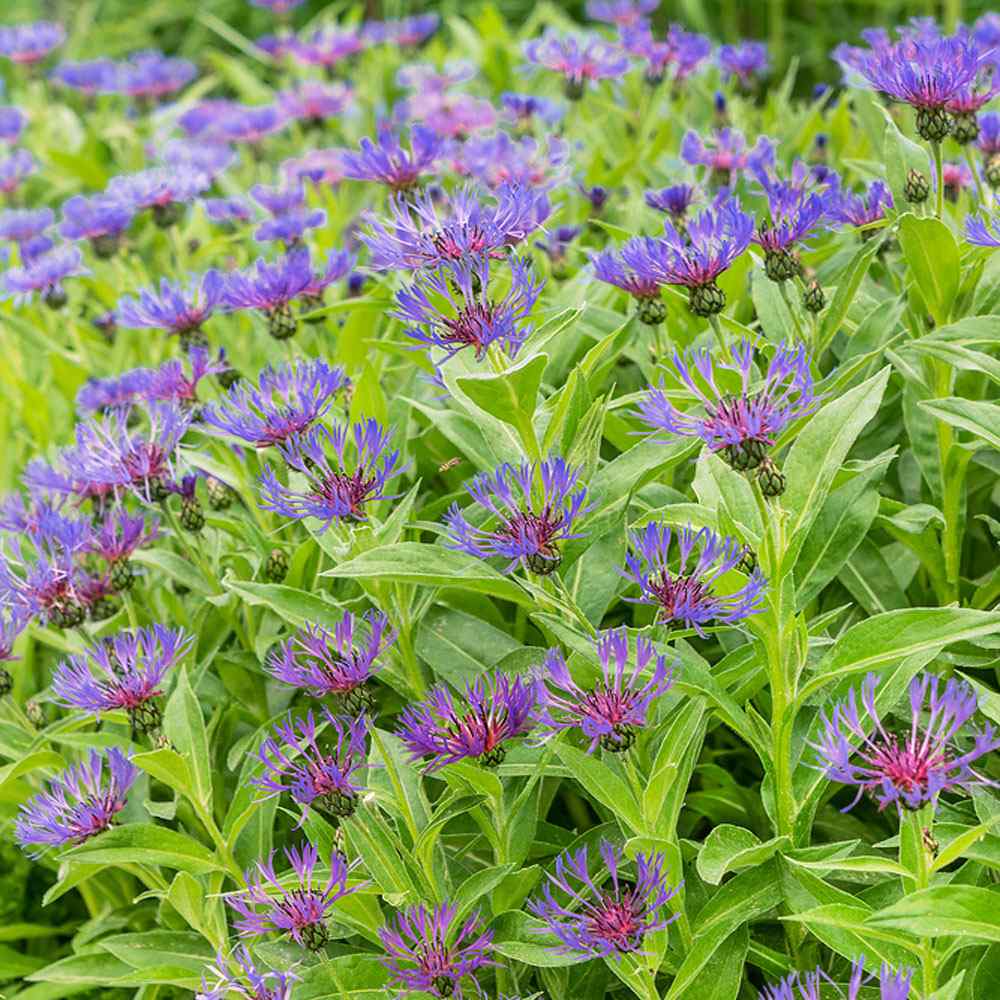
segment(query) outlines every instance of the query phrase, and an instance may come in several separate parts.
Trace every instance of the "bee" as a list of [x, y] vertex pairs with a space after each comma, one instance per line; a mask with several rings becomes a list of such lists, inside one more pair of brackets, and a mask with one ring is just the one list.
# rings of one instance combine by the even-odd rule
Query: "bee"
[[454, 457], [441, 464], [438, 468], [439, 473], [444, 473], [449, 471], [461, 464], [462, 460], [460, 457]]

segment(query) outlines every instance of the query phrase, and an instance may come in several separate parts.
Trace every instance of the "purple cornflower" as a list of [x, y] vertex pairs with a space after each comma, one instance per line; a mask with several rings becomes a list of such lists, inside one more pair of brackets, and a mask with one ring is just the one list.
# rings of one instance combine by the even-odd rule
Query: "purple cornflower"
[[591, 19], [610, 23], [620, 28], [624, 28], [644, 23], [648, 14], [654, 13], [659, 5], [659, 0], [588, 0], [586, 7], [587, 16]]
[[283, 109], [276, 105], [251, 106], [231, 105], [219, 112], [207, 127], [211, 136], [215, 141], [243, 142], [256, 146], [264, 139], [286, 128], [289, 120]]
[[156, 731], [162, 719], [162, 712], [157, 699], [162, 693], [161, 684], [166, 673], [182, 659], [193, 645], [194, 637], [180, 629], [171, 629], [158, 624], [150, 627], [122, 631], [113, 637], [101, 640], [81, 654], [68, 656], [56, 669], [52, 682], [53, 693], [63, 706], [79, 708], [98, 717], [105, 712], [123, 710], [128, 713], [133, 739], [138, 734], [146, 735]]
[[106, 379], [91, 378], [82, 386], [77, 395], [76, 402], [78, 411], [85, 416], [95, 413], [118, 409], [126, 410], [136, 403], [146, 398], [152, 376], [152, 369], [138, 368], [126, 372], [119, 376]]
[[[800, 276], [803, 270], [797, 247], [810, 237], [826, 220], [828, 199], [817, 193], [810, 193], [793, 182], [773, 181], [762, 172], [761, 180], [767, 194], [770, 218], [762, 221], [753, 232], [752, 241], [764, 251], [765, 271], [769, 279], [779, 283]], [[797, 165], [805, 169], [800, 160]]]
[[988, 160], [1000, 153], [1000, 113], [991, 111], [982, 115], [979, 120], [979, 132], [976, 143], [978, 149], [983, 153], [984, 157]]
[[260, 257], [256, 262], [256, 270], [236, 271], [228, 275], [224, 285], [223, 300], [228, 310], [253, 309], [263, 312], [268, 319], [269, 331], [276, 339], [286, 339], [294, 334], [297, 328], [297, 321], [291, 310], [291, 303], [306, 293], [313, 280], [309, 250], [303, 246], [292, 250], [270, 265]]
[[756, 78], [765, 76], [769, 67], [767, 46], [761, 42], [745, 40], [736, 45], [724, 45], [720, 47], [718, 55], [719, 65], [722, 71], [723, 79], [727, 81], [735, 77], [743, 88], [748, 90], [752, 88]]
[[202, 418], [204, 423], [258, 448], [274, 445], [304, 432], [329, 410], [337, 393], [350, 384], [345, 371], [341, 366], [330, 367], [321, 358], [284, 364], [275, 369], [268, 367], [261, 372], [258, 385], [254, 387], [241, 380], [230, 388], [227, 397], [203, 409]]
[[143, 397], [150, 402], [174, 402], [190, 408], [196, 403], [198, 386], [203, 378], [228, 371], [230, 367], [222, 350], [213, 358], [206, 347], [193, 343], [187, 352], [190, 365], [190, 375], [181, 360], [171, 359], [152, 371]]
[[322, 124], [325, 120], [342, 114], [353, 102], [354, 92], [349, 86], [341, 82], [326, 83], [313, 80], [301, 82], [296, 89], [278, 92], [278, 104], [288, 118], [314, 125]]
[[388, 43], [403, 47], [411, 47], [420, 45], [436, 32], [440, 23], [440, 16], [435, 13], [426, 13], [394, 20], [378, 22], [366, 22], [362, 28], [363, 35], [369, 42], [381, 44]]
[[113, 255], [119, 247], [122, 235], [131, 223], [135, 213], [133, 207], [107, 195], [98, 195], [91, 198], [77, 195], [67, 200], [61, 207], [63, 221], [58, 230], [65, 239], [73, 241], [83, 239], [89, 240], [96, 255], [101, 258], [107, 258]]
[[237, 198], [205, 198], [201, 203], [206, 215], [211, 221], [219, 223], [226, 223], [245, 222], [250, 220], [252, 216], [251, 208], [244, 200]]
[[[643, 636], [637, 636], [634, 668], [628, 670], [630, 656], [627, 630], [620, 628], [603, 632], [594, 643], [602, 670], [602, 678], [591, 690], [585, 690], [578, 685], [570, 673], [561, 650], [555, 647], [548, 651], [544, 665], [550, 685], [542, 688], [536, 719], [544, 731], [537, 742], [543, 742], [561, 731], [578, 728], [590, 742], [589, 751], [594, 752], [598, 746], [610, 752], [625, 752], [635, 743], [636, 731], [645, 726], [650, 705], [670, 689], [672, 680], [666, 656], [657, 655], [651, 642]], [[652, 662], [651, 676], [643, 684], [643, 674]]]
[[591, 508], [584, 506], [588, 490], [579, 484], [581, 469], [569, 466], [561, 457], [553, 457], [536, 465], [525, 463], [518, 468], [504, 463], [492, 473], [481, 472], [465, 486], [475, 503], [491, 516], [483, 525], [476, 516], [474, 527], [456, 501], [445, 516], [450, 547], [480, 558], [499, 556], [509, 561], [504, 572], [511, 572], [519, 563], [537, 575], [549, 575], [559, 568], [562, 558], [560, 543], [583, 536], [573, 530], [575, 521]]
[[226, 278], [213, 268], [186, 286], [172, 283], [165, 278], [161, 279], [158, 294], [155, 289], [142, 289], [137, 298], [123, 298], [116, 309], [117, 324], [127, 328], [164, 330], [183, 339], [195, 335], [220, 304], [228, 290]]
[[116, 90], [141, 101], [157, 101], [180, 90], [197, 75], [197, 69], [193, 63], [185, 59], [167, 57], [154, 49], [133, 53], [119, 68]]
[[93, 97], [99, 93], [111, 93], [117, 88], [118, 65], [110, 59], [96, 59], [91, 61], [61, 63], [54, 68], [50, 75], [51, 79], [65, 87], [75, 90], [89, 97]]
[[0, 27], [0, 56], [5, 56], [13, 62], [19, 64], [33, 64], [42, 60], [51, 52], [65, 42], [66, 34], [62, 25], [54, 22], [40, 21], [32, 23]]
[[[306, 492], [297, 492], [282, 484], [270, 466], [266, 466], [259, 481], [263, 508], [293, 519], [314, 517], [323, 522], [322, 530], [327, 530], [333, 521], [365, 521], [367, 505], [390, 498], [385, 492], [388, 480], [402, 473], [399, 450], [390, 450], [391, 432], [384, 429], [372, 418], [352, 425], [315, 426], [304, 434], [279, 443], [277, 447], [287, 465], [303, 475], [307, 481]], [[350, 455], [347, 450], [348, 440], [354, 442]], [[335, 461], [327, 452], [332, 449]]]
[[[230, 960], [220, 953], [208, 971], [215, 981], [211, 987], [203, 975], [201, 990], [195, 996], [195, 1000], [229, 1000], [234, 997], [244, 1000], [293, 1000], [292, 987], [301, 978], [290, 971], [281, 972], [272, 970], [264, 972], [258, 970], [248, 949], [241, 945], [235, 948]], [[234, 971], [231, 966], [234, 959], [238, 970]], [[254, 0], [260, 4], [264, 0]]]
[[646, 190], [644, 197], [645, 203], [650, 207], [670, 216], [677, 223], [682, 221], [685, 217], [689, 208], [699, 195], [698, 189], [692, 185], [683, 183], [658, 190]]
[[76, 446], [68, 452], [66, 462], [71, 469], [75, 480], [86, 482], [89, 489], [107, 490], [112, 493], [130, 490], [147, 502], [164, 499], [168, 484], [173, 482], [173, 462], [178, 446], [192, 419], [191, 412], [176, 405], [159, 403], [149, 406], [149, 424], [141, 433], [132, 433], [127, 426], [127, 415], [114, 410], [101, 420], [92, 419], [77, 425]]
[[366, 40], [361, 33], [353, 29], [337, 30], [330, 27], [316, 30], [310, 37], [303, 40], [293, 40], [290, 50], [294, 57], [306, 65], [319, 66], [329, 71], [339, 63], [363, 51], [367, 46]]
[[[353, 815], [363, 786], [355, 783], [355, 773], [367, 766], [366, 749], [367, 721], [365, 715], [341, 720], [324, 707], [323, 711], [328, 729], [322, 745], [318, 742], [317, 724], [312, 712], [297, 721], [290, 716], [283, 724], [279, 723], [270, 737], [264, 741], [258, 752], [265, 771], [250, 781], [270, 798], [288, 792], [303, 809], [300, 827], [312, 807], [340, 819]], [[335, 735], [335, 746], [330, 737], [330, 731]]]
[[282, 163], [282, 172], [289, 183], [299, 183], [304, 180], [308, 180], [315, 184], [324, 184], [335, 188], [345, 177], [343, 157], [346, 150], [335, 148], [309, 150], [300, 157], [286, 160]]
[[333, 698], [350, 714], [373, 710], [375, 703], [370, 684], [379, 668], [378, 660], [395, 641], [397, 634], [382, 611], [371, 609], [359, 620], [348, 611], [332, 630], [316, 624], [307, 625], [278, 645], [268, 658], [267, 667], [272, 675], [283, 682], [307, 691], [316, 698]]
[[820, 969], [805, 973], [794, 972], [778, 982], [766, 985], [758, 995], [758, 1000], [796, 1000], [796, 988], [798, 992], [798, 1000], [821, 1000], [820, 993], [823, 975]]
[[[148, 526], [143, 515], [132, 516], [123, 508], [119, 507], [107, 512], [94, 532], [86, 550], [99, 557], [113, 569], [118, 566], [123, 566], [137, 549], [159, 536], [158, 524], [155, 519], [151, 520]], [[126, 589], [131, 583], [130, 571], [127, 580], [121, 589]]]
[[509, 260], [510, 288], [502, 299], [491, 298], [489, 287], [491, 265], [489, 255], [452, 261], [435, 270], [419, 273], [414, 284], [397, 291], [395, 317], [408, 324], [407, 335], [419, 343], [443, 349], [448, 359], [467, 347], [473, 350], [477, 360], [483, 360], [491, 345], [495, 344], [513, 358], [532, 329], [527, 321], [545, 282], [535, 279], [529, 260], [513, 258]]
[[[880, 1000], [909, 1000], [914, 970], [901, 966], [898, 970], [883, 962], [877, 974], [865, 975], [865, 955], [853, 962], [846, 1000], [859, 1000], [863, 985], [877, 978]], [[820, 967], [807, 973], [794, 972], [776, 984], [767, 985], [759, 995], [759, 1000], [796, 1000], [796, 989], [799, 1000], [819, 1000], [822, 981], [833, 982]]]
[[12, 106], [0, 106], [0, 141], [13, 144], [18, 141], [27, 123], [27, 117], [19, 108]]
[[68, 277], [87, 275], [91, 272], [83, 266], [80, 251], [73, 246], [60, 246], [29, 261], [22, 267], [9, 269], [4, 276], [5, 289], [18, 305], [30, 301], [35, 293], [40, 293], [47, 305], [55, 309], [65, 305], [68, 297], [61, 283]]
[[31, 857], [39, 857], [46, 848], [80, 844], [111, 827], [115, 817], [125, 807], [127, 792], [139, 773], [128, 756], [117, 748], [111, 748], [103, 755], [94, 749], [87, 760], [71, 766], [50, 782], [48, 790], [40, 792], [21, 807], [15, 826], [15, 838]]
[[[681, 380], [704, 408], [704, 415], [693, 416], [676, 409], [662, 388], [650, 390], [641, 400], [636, 414], [651, 431], [701, 438], [713, 452], [721, 452], [728, 464], [738, 471], [758, 469], [783, 429], [796, 419], [813, 411], [817, 405], [810, 368], [810, 359], [803, 345], [780, 344], [770, 362], [762, 385], [754, 383], [753, 346], [748, 340], [731, 347], [731, 359], [719, 362], [717, 368], [740, 374], [741, 388], [737, 396], [718, 387], [710, 351], [692, 351], [686, 358], [675, 352], [673, 361]], [[704, 387], [696, 378], [694, 372], [700, 376]]]
[[730, 185], [739, 174], [773, 165], [775, 157], [774, 144], [765, 136], [760, 136], [752, 148], [748, 148], [745, 137], [739, 131], [725, 127], [714, 131], [706, 142], [695, 131], [687, 131], [681, 143], [681, 158], [690, 165], [702, 165], [710, 168], [712, 179], [722, 185]]
[[199, 172], [213, 179], [225, 171], [236, 160], [236, 154], [232, 147], [222, 143], [208, 142], [199, 142], [178, 139], [168, 142], [159, 155], [165, 165], [185, 171]]
[[443, 95], [426, 102], [419, 102], [415, 99], [404, 101], [397, 109], [398, 113], [420, 121], [442, 138], [459, 139], [495, 126], [496, 120], [496, 110], [490, 101], [462, 93]]
[[[78, 626], [83, 620], [85, 613], [80, 592], [80, 576], [75, 565], [75, 551], [46, 538], [32, 538], [32, 558], [25, 558], [24, 550], [15, 539], [12, 544], [13, 554], [0, 556], [0, 595], [4, 600], [4, 605], [13, 609], [19, 617], [36, 617], [44, 623], [64, 627]], [[82, 549], [85, 539], [76, 547]]]
[[954, 124], [948, 108], [963, 100], [975, 86], [982, 71], [993, 66], [968, 33], [942, 37], [936, 31], [908, 32], [896, 43], [891, 43], [882, 35], [869, 37], [873, 44], [870, 50], [844, 48], [839, 51], [842, 63], [857, 73], [867, 86], [886, 94], [897, 101], [911, 105], [916, 111], [916, 130], [921, 137], [930, 142], [941, 142], [951, 131]]
[[690, 310], [698, 316], [711, 316], [725, 308], [725, 296], [715, 281], [748, 247], [754, 232], [754, 218], [741, 210], [738, 199], [732, 198], [704, 211], [684, 225], [682, 232], [668, 219], [664, 223], [664, 238], [635, 237], [622, 248], [622, 260], [637, 275], [649, 282], [682, 286], [688, 289]]
[[835, 704], [831, 718], [824, 712], [822, 737], [814, 746], [818, 754], [818, 763], [829, 780], [858, 787], [856, 798], [842, 811], [850, 810], [866, 792], [877, 801], [880, 811], [891, 804], [915, 810], [927, 803], [936, 803], [940, 793], [951, 789], [996, 784], [978, 774], [971, 766], [977, 759], [1000, 748], [1000, 737], [989, 723], [972, 734], [973, 746], [963, 751], [956, 740], [965, 724], [975, 713], [979, 704], [973, 687], [953, 677], [946, 681], [928, 672], [914, 678], [909, 687], [910, 726], [898, 734], [886, 728], [875, 702], [875, 690], [882, 679], [875, 673], [867, 675], [861, 689], [861, 702], [867, 716], [864, 724], [859, 715], [855, 688], [851, 690], [846, 701]]
[[115, 177], [109, 183], [106, 190], [108, 196], [129, 206], [135, 213], [151, 208], [155, 223], [161, 227], [171, 226], [179, 219], [184, 204], [194, 201], [196, 197], [210, 186], [212, 180], [201, 171], [182, 167], [154, 167], [138, 173]]
[[405, 149], [389, 124], [383, 122], [378, 125], [376, 141], [366, 137], [361, 140], [359, 152], [343, 152], [344, 176], [351, 179], [372, 181], [384, 184], [394, 191], [403, 191], [414, 187], [422, 176], [432, 171], [435, 162], [443, 152], [443, 140], [430, 129], [415, 123], [410, 130], [410, 149]]
[[[460, 924], [456, 921], [457, 911], [454, 906], [444, 903], [431, 910], [420, 904], [397, 913], [394, 922], [379, 928], [379, 935], [387, 954], [380, 959], [392, 975], [391, 984], [408, 992], [426, 992], [436, 997], [463, 1000], [461, 980], [474, 976], [477, 970], [496, 964], [489, 959], [493, 935], [491, 930], [484, 927], [478, 912], [473, 913]], [[479, 984], [473, 979], [478, 996], [481, 992]]]
[[510, 92], [504, 92], [500, 98], [503, 109], [513, 120], [517, 124], [525, 128], [530, 127], [536, 118], [547, 125], [555, 125], [565, 114], [565, 108], [557, 103], [535, 95]]
[[532, 63], [561, 74], [565, 81], [565, 94], [568, 99], [576, 100], [582, 97], [586, 84], [608, 78], [619, 78], [629, 69], [629, 61], [625, 53], [618, 47], [597, 36], [562, 36], [550, 31], [539, 38], [526, 42], [523, 49], [525, 57]]
[[53, 224], [54, 214], [49, 207], [37, 210], [8, 210], [0, 213], [0, 239], [15, 242], [19, 244], [35, 239]]
[[952, 161], [943, 163], [942, 175], [945, 197], [952, 202], [957, 202], [961, 192], [970, 187], [974, 182], [974, 177], [970, 168], [966, 163], [959, 161]]
[[10, 195], [14, 193], [26, 177], [34, 173], [36, 169], [36, 163], [31, 153], [24, 149], [17, 149], [5, 160], [0, 161], [0, 194]]
[[312, 210], [306, 207], [304, 190], [300, 182], [288, 188], [273, 188], [260, 184], [254, 186], [250, 192], [251, 197], [273, 217], [256, 229], [255, 238], [260, 242], [280, 240], [289, 246], [300, 242], [307, 229], [319, 227], [326, 222], [326, 213], [321, 210]]
[[330, 937], [325, 923], [329, 912], [338, 900], [356, 891], [361, 885], [348, 886], [350, 868], [335, 849], [330, 856], [330, 872], [325, 884], [315, 875], [319, 859], [318, 850], [311, 844], [305, 843], [299, 848], [287, 848], [284, 853], [294, 872], [293, 888], [288, 888], [286, 876], [279, 880], [273, 866], [273, 852], [267, 861], [257, 861], [256, 872], [248, 871], [245, 875], [247, 886], [243, 892], [226, 897], [227, 903], [239, 916], [234, 925], [239, 937], [258, 937], [272, 932], [289, 934], [296, 943], [317, 952], [324, 948]]
[[593, 255], [591, 259], [595, 276], [598, 280], [626, 291], [637, 302], [637, 314], [641, 322], [656, 326], [666, 318], [666, 307], [661, 298], [661, 289], [666, 282], [652, 272], [649, 266], [649, 257], [643, 250], [644, 244], [634, 239], [626, 242], [619, 255], [611, 250], [605, 250]]
[[[624, 854], [607, 840], [602, 840], [599, 848], [604, 870], [596, 877], [589, 872], [587, 846], [581, 847], [577, 852], [565, 851], [555, 861], [555, 874], [549, 874], [541, 896], [528, 901], [527, 910], [545, 924], [541, 930], [553, 934], [559, 941], [557, 952], [618, 959], [627, 954], [639, 953], [646, 935], [669, 926], [680, 914], [667, 914], [664, 909], [679, 889], [667, 885], [664, 872], [665, 856], [659, 852], [639, 853], [635, 861], [635, 879], [622, 876]], [[560, 902], [553, 891], [554, 887], [566, 902]]]
[[[738, 567], [744, 556], [744, 547], [732, 538], [719, 536], [706, 527], [696, 532], [690, 527], [674, 532], [668, 526], [654, 522], [639, 530], [630, 532], [630, 540], [634, 550], [627, 553], [623, 576], [638, 585], [641, 596], [627, 600], [656, 607], [658, 620], [666, 624], [681, 624], [704, 636], [703, 626], [711, 622], [732, 625], [761, 610], [766, 581], [759, 569], [755, 568], [744, 585], [733, 593], [717, 594], [713, 586], [721, 577]], [[678, 568], [673, 572], [670, 567], [673, 544], [675, 539], [679, 557]], [[696, 559], [691, 559], [694, 550], [699, 550]]]
[[990, 248], [1000, 247], [1000, 215], [991, 217], [979, 215], [971, 215], [966, 218], [964, 231], [965, 239], [969, 244]]
[[492, 189], [510, 184], [526, 187], [552, 187], [562, 180], [569, 155], [569, 145], [557, 136], [548, 136], [544, 145], [528, 134], [517, 139], [500, 130], [495, 135], [469, 140], [453, 151], [452, 169], [462, 177], [473, 176]]
[[535, 241], [535, 246], [544, 252], [549, 259], [554, 275], [560, 278], [566, 276], [566, 263], [570, 245], [582, 232], [582, 226], [560, 226], [550, 231], [547, 239]]
[[882, 180], [874, 180], [863, 195], [837, 188], [832, 189], [827, 197], [826, 212], [827, 216], [835, 221], [857, 227], [869, 227], [885, 218], [886, 209], [894, 207], [891, 191]]
[[507, 751], [506, 742], [530, 731], [533, 725], [532, 714], [540, 694], [541, 682], [536, 679], [499, 673], [493, 678], [481, 677], [466, 686], [464, 706], [458, 707], [451, 691], [443, 685], [433, 689], [423, 701], [406, 707], [399, 717], [397, 733], [414, 762], [429, 757], [426, 769], [430, 773], [452, 763], [473, 758], [485, 767], [496, 767], [504, 760]]
[[673, 80], [678, 83], [683, 82], [701, 66], [711, 53], [712, 43], [706, 36], [686, 31], [679, 24], [671, 24], [664, 40], [655, 39], [648, 24], [642, 23], [621, 30], [622, 45], [630, 54], [644, 60], [646, 64], [646, 79], [653, 84], [659, 84], [666, 76], [669, 69], [673, 67]]
[[371, 251], [370, 266], [378, 270], [415, 269], [483, 255], [502, 258], [506, 249], [516, 245], [545, 222], [552, 210], [546, 192], [507, 185], [492, 193], [493, 205], [485, 205], [470, 186], [439, 199], [424, 191], [408, 198], [398, 194], [391, 202], [392, 218], [385, 223], [370, 215], [366, 218], [371, 229], [361, 237]]

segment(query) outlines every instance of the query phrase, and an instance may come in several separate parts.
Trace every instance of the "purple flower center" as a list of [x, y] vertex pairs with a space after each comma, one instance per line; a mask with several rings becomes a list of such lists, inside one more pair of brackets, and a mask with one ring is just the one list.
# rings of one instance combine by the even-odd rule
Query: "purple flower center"
[[931, 775], [946, 768], [948, 763], [945, 755], [933, 746], [902, 744], [894, 734], [889, 734], [876, 742], [870, 757], [872, 768], [880, 772], [883, 780], [887, 780], [905, 795], [920, 790], [922, 799], [927, 797]]
[[377, 476], [364, 477], [364, 470], [359, 468], [352, 476], [342, 473], [332, 473], [321, 485], [319, 491], [321, 496], [335, 502], [339, 501], [348, 508], [350, 516], [362, 519], [364, 505], [372, 495], [379, 491]]
[[696, 576], [680, 575], [672, 578], [664, 569], [658, 579], [651, 576], [648, 582], [647, 589], [660, 605], [663, 619], [667, 621], [686, 617], [696, 608], [710, 606], [714, 599], [707, 585]]
[[488, 344], [495, 338], [491, 335], [497, 322], [498, 310], [492, 301], [484, 303], [475, 303], [464, 308], [453, 318], [443, 317], [442, 322], [447, 332], [444, 340], [457, 345], [475, 347], [477, 361], [484, 357]]
[[587, 930], [592, 937], [609, 943], [620, 953], [634, 951], [640, 944], [644, 931], [642, 919], [645, 909], [641, 900], [636, 897], [635, 892], [630, 890], [619, 896], [606, 896], [601, 899], [598, 905], [587, 918]]

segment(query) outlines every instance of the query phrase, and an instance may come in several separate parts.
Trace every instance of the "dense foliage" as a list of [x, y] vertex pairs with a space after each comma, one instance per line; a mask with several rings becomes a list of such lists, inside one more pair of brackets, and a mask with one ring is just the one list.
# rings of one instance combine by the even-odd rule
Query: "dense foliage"
[[[0, 110], [2, 466], [0, 520], [0, 980], [8, 998], [317, 1000], [398, 996], [677, 1000], [983, 1000], [1000, 994], [1000, 518], [996, 511], [1000, 440], [1000, 112], [1000, 17], [945, 28], [925, 19], [843, 40], [829, 57], [843, 83], [797, 98], [796, 71], [760, 41], [723, 45], [667, 19], [656, 0], [592, 0], [586, 27], [545, 6], [519, 34], [491, 8], [379, 20], [289, 0], [257, 0], [229, 20], [203, 11], [199, 51], [103, 48], [101, 17], [0, 25], [6, 103]], [[273, 32], [252, 39], [240, 30], [264, 18]]]

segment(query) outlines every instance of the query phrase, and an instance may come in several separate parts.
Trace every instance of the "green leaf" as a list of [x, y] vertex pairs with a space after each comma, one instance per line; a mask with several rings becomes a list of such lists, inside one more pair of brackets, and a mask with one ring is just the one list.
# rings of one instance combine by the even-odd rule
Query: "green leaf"
[[947, 322], [959, 288], [960, 278], [960, 259], [958, 247], [951, 230], [940, 220], [928, 217], [920, 218], [908, 213], [901, 217], [899, 225], [899, 241], [911, 276], [918, 288], [924, 303], [938, 325], [942, 325]]
[[107, 953], [99, 953], [68, 957], [45, 967], [26, 977], [29, 982], [54, 982], [66, 985], [93, 985], [105, 987], [132, 974], [132, 967]]
[[912, 169], [922, 173], [930, 182], [931, 174], [931, 167], [929, 155], [925, 147], [904, 136], [885, 108], [880, 108], [886, 119], [886, 126], [883, 143], [883, 156], [888, 184], [892, 193], [897, 212], [906, 205], [905, 188], [907, 174]]
[[375, 955], [365, 954], [354, 954], [337, 957], [301, 971], [301, 981], [295, 985], [295, 1000], [340, 1000], [345, 997], [354, 1000], [384, 1000], [387, 994], [388, 972]]
[[927, 400], [920, 402], [921, 408], [949, 424], [972, 433], [994, 447], [1000, 449], [1000, 405], [991, 402], [970, 400], [954, 397], [941, 399]]
[[384, 580], [442, 587], [458, 587], [464, 590], [484, 593], [530, 607], [534, 605], [528, 595], [514, 581], [495, 570], [486, 562], [465, 553], [434, 545], [412, 542], [406, 542], [371, 549], [327, 571], [323, 575], [339, 578]]
[[133, 863], [160, 865], [196, 875], [223, 869], [211, 850], [186, 834], [165, 827], [152, 824], [130, 824], [113, 828], [64, 853], [63, 860], [92, 865], [128, 865]]
[[608, 765], [593, 755], [584, 752], [565, 743], [558, 743], [555, 749], [561, 760], [588, 793], [638, 833], [644, 832], [639, 808], [634, 796], [625, 783]]
[[789, 843], [788, 837], [777, 837], [762, 843], [756, 835], [744, 828], [727, 824], [722, 824], [713, 828], [703, 843], [696, 860], [696, 867], [702, 879], [712, 885], [719, 885], [725, 873], [759, 864], [767, 860]]
[[125, 933], [102, 939], [100, 943], [102, 948], [135, 969], [143, 969], [166, 965], [182, 968], [199, 975], [214, 956], [214, 949], [201, 935], [188, 932], [156, 930], [140, 933]]
[[881, 248], [882, 240], [877, 237], [862, 244], [856, 252], [845, 270], [837, 276], [837, 287], [829, 306], [822, 319], [819, 341], [820, 345], [829, 344], [840, 329], [871, 265]]
[[281, 584], [272, 584], [238, 580], [228, 574], [221, 582], [225, 589], [236, 594], [248, 605], [268, 607], [281, 618], [298, 628], [307, 622], [332, 627], [343, 617], [343, 608], [319, 594], [298, 589]]
[[540, 921], [520, 912], [509, 912], [501, 915], [494, 926], [493, 950], [500, 955], [539, 968], [555, 968], [578, 964], [587, 960], [587, 956], [557, 953], [554, 949], [555, 939], [539, 932], [545, 927]]
[[189, 683], [188, 672], [185, 667], [180, 673], [175, 688], [168, 701], [164, 714], [163, 725], [165, 734], [181, 756], [185, 759], [192, 782], [193, 799], [208, 811], [212, 809], [212, 769], [209, 743], [200, 703]]
[[870, 915], [865, 923], [880, 928], [896, 929], [920, 937], [964, 937], [1000, 942], [1000, 886], [991, 889], [967, 885], [950, 885], [933, 887], [917, 891]]

